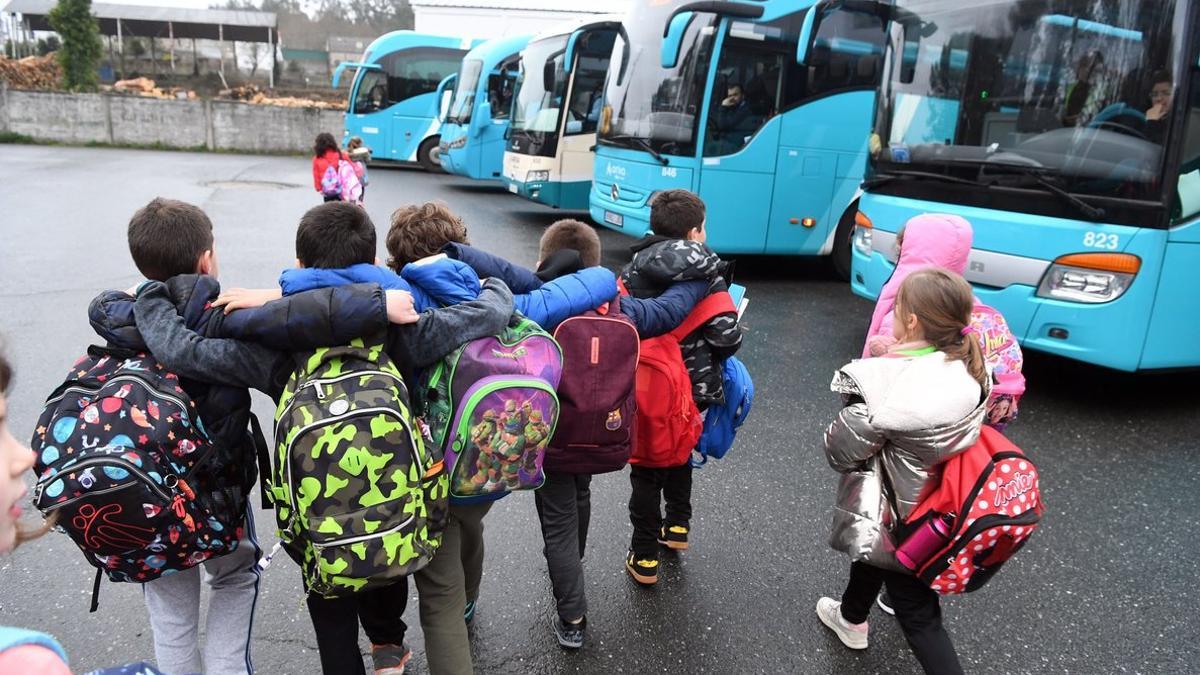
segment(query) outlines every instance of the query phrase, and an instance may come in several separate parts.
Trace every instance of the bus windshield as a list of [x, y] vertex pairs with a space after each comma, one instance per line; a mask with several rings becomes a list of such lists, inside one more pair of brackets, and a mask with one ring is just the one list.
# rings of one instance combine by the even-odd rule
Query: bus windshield
[[463, 61], [455, 86], [455, 93], [449, 108], [447, 122], [454, 124], [467, 124], [470, 120], [483, 67], [483, 61], [475, 59]]
[[660, 53], [663, 30], [677, 3], [664, 2], [644, 5], [633, 13], [624, 23], [629, 38], [618, 36], [613, 48], [604, 100], [607, 108], [598, 130], [600, 142], [612, 145], [624, 145], [634, 138], [644, 141], [657, 151], [677, 155], [693, 155], [696, 147], [696, 128], [702, 109], [711, 56], [715, 17], [708, 14], [696, 14], [685, 32], [675, 68], [661, 68]]
[[522, 53], [520, 71], [512, 111], [513, 149], [526, 154], [553, 155], [566, 91], [566, 76], [563, 65], [567, 40], [567, 36], [557, 36], [529, 44]]
[[1163, 146], [1169, 147], [1170, 93], [1176, 89], [1171, 71], [1181, 49], [1172, 30], [1176, 0], [1015, 0], [964, 3], [957, 0], [902, 0], [897, 4], [907, 17], [892, 25], [890, 69], [878, 102], [874, 169], [878, 172], [913, 170], [935, 171], [986, 182], [988, 176], [1019, 179], [1078, 195], [1158, 202], [1162, 196]]

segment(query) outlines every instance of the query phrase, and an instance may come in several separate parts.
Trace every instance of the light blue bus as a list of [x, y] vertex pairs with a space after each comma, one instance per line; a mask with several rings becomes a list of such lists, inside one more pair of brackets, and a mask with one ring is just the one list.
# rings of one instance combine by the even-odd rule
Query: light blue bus
[[1000, 310], [1025, 347], [1125, 371], [1200, 366], [1200, 295], [1195, 289], [1200, 256], [1200, 20], [1197, 3], [1186, 0], [1010, 0], [970, 6], [953, 0], [899, 0], [895, 6], [875, 125], [876, 137], [853, 243], [852, 286], [858, 295], [874, 299], [894, 269], [896, 232], [911, 216], [927, 212], [954, 213], [972, 222], [975, 237], [967, 275], [980, 299]]
[[835, 11], [819, 24], [806, 64], [798, 63], [800, 37], [813, 0], [766, 0], [762, 2], [640, 2], [623, 21], [629, 34], [614, 45], [599, 131], [590, 206], [594, 221], [637, 237], [648, 233], [649, 202], [657, 191], [682, 187], [699, 193], [708, 207], [708, 244], [721, 253], [825, 255], [840, 247], [837, 266], [844, 276], [849, 272], [849, 235], [856, 211], [853, 202], [864, 172], [874, 95], [882, 63], [884, 22], [868, 13]]
[[584, 210], [588, 208], [592, 179], [597, 126], [600, 118], [604, 84], [615, 39], [622, 29], [619, 16], [600, 16], [570, 22], [536, 37], [522, 53], [521, 73], [513, 106], [513, 127], [504, 159], [504, 182], [511, 193], [560, 209]]
[[379, 37], [368, 46], [360, 62], [341, 63], [335, 71], [332, 84], [336, 87], [344, 69], [358, 69], [350, 91], [348, 108], [345, 118], [345, 138], [360, 136], [371, 150], [373, 161], [416, 162], [428, 170], [438, 169], [439, 115], [442, 104], [436, 93], [441, 82], [458, 71], [463, 57], [480, 40], [429, 35], [401, 29]]
[[529, 43], [530, 35], [492, 39], [474, 48], [464, 56], [460, 70], [453, 80], [453, 95], [440, 132], [441, 137], [439, 158], [443, 169], [447, 172], [479, 180], [500, 180], [511, 109], [522, 49]]

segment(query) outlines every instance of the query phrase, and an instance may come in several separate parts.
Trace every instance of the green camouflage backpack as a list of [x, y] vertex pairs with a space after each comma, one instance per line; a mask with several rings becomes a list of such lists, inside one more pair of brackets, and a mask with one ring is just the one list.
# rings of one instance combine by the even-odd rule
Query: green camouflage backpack
[[409, 395], [400, 373], [381, 346], [368, 346], [358, 339], [348, 346], [319, 349], [304, 359], [288, 381], [276, 413], [277, 458], [271, 491], [281, 543], [301, 566], [308, 590], [325, 597], [338, 597], [389, 584], [425, 566], [437, 550], [448, 513], [448, 483], [441, 454], [432, 443], [427, 445], [408, 407]]

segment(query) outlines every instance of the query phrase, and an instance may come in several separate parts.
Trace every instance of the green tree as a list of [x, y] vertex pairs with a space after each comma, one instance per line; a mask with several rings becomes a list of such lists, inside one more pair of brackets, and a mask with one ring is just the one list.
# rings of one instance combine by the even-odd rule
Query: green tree
[[59, 0], [57, 4], [49, 13], [48, 18], [52, 28], [62, 38], [63, 47], [56, 52], [63, 71], [64, 88], [75, 91], [85, 91], [96, 90], [98, 83], [97, 67], [103, 53], [97, 19], [91, 14], [91, 0]]

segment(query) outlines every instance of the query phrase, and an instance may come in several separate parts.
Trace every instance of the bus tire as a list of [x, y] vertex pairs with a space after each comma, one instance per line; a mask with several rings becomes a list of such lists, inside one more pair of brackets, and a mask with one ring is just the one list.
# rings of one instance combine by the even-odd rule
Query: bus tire
[[839, 221], [834, 237], [831, 251], [828, 257], [831, 269], [838, 278], [847, 282], [851, 279], [852, 243], [852, 236], [857, 210], [857, 202], [846, 210]]
[[420, 164], [427, 172], [436, 173], [443, 172], [438, 156], [439, 152], [440, 136], [432, 136], [421, 143], [418, 149], [417, 155], [417, 159]]

